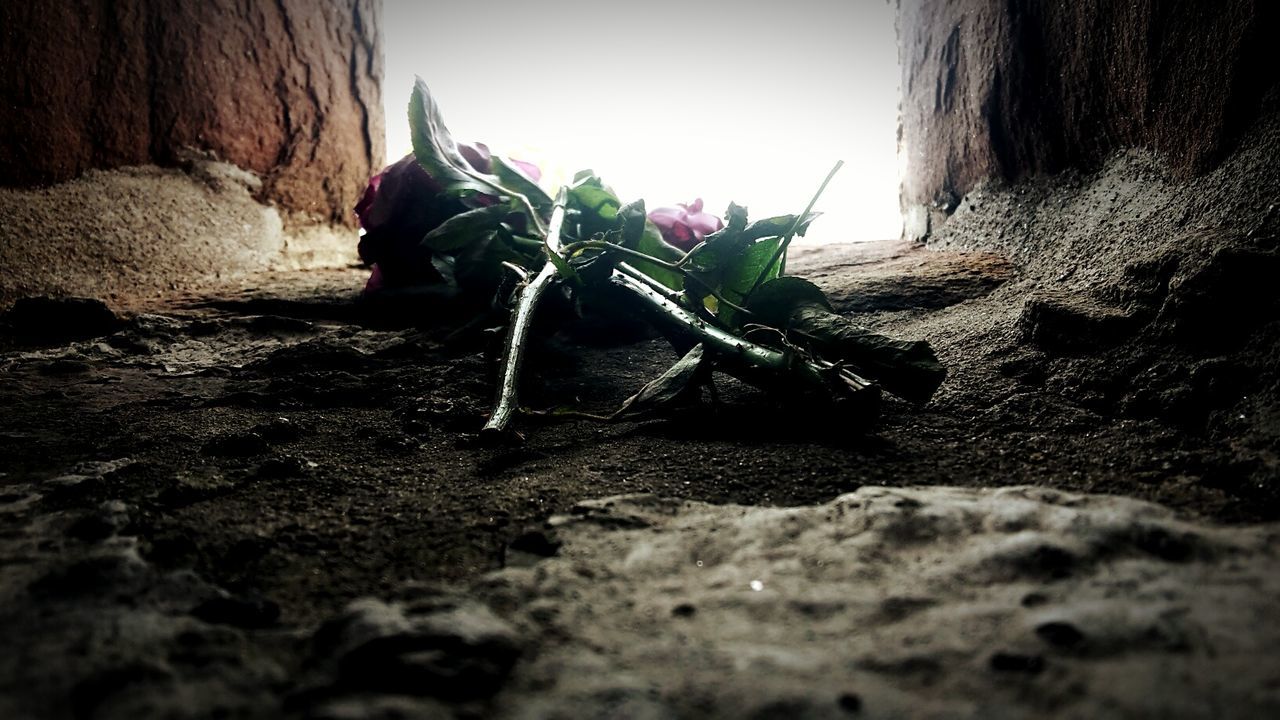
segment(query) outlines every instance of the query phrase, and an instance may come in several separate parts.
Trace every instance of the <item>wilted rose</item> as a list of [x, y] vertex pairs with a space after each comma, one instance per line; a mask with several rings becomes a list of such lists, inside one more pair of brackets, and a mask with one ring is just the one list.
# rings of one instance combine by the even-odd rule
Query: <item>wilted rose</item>
[[717, 216], [703, 211], [703, 200], [699, 198], [688, 204], [679, 204], [675, 207], [658, 208], [648, 213], [648, 219], [657, 226], [668, 243], [687, 251], [700, 243], [707, 234], [720, 230], [723, 226], [722, 220]]
[[[361, 259], [374, 268], [365, 289], [372, 292], [387, 286], [404, 286], [437, 281], [440, 277], [420, 248], [421, 238], [449, 218], [467, 210], [463, 203], [442, 194], [443, 187], [409, 154], [373, 177], [354, 209], [364, 231], [358, 248]], [[478, 172], [488, 173], [492, 167], [491, 152], [483, 143], [459, 144], [459, 150], [468, 163]], [[508, 161], [537, 181], [541, 174], [537, 166], [512, 159]]]

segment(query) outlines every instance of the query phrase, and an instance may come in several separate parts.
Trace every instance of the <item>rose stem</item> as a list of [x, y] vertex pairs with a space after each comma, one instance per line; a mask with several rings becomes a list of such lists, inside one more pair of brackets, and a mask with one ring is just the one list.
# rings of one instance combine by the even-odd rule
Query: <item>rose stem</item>
[[[493, 411], [482, 431], [484, 435], [499, 436], [505, 433], [512, 419], [519, 409], [518, 398], [518, 387], [525, 347], [532, 325], [533, 316], [540, 298], [556, 279], [558, 274], [555, 264], [548, 260], [540, 271], [521, 287], [512, 320], [506, 338], [499, 373], [498, 391]], [[556, 253], [560, 252], [560, 235], [564, 220], [568, 193], [562, 188], [556, 199], [546, 238], [547, 251]]]
[[770, 261], [764, 265], [751, 288], [744, 297], [743, 305], [763, 282], [768, 273], [770, 268], [781, 261], [779, 275], [785, 274], [785, 253], [795, 233], [799, 226], [809, 214], [833, 177], [843, 165], [843, 160], [838, 160], [830, 171], [815, 194], [811, 199], [803, 212], [795, 217]]
[[[575, 252], [582, 249], [599, 249], [608, 252], [614, 252], [635, 258], [640, 261], [652, 264], [682, 275], [686, 283], [690, 282], [695, 283], [716, 298], [718, 302], [748, 317], [752, 316], [751, 312], [727, 299], [718, 291], [689, 271], [679, 266], [619, 245], [602, 241], [579, 241], [566, 246], [562, 250], [564, 255], [570, 256]], [[639, 272], [635, 267], [628, 266], [633, 273]]]
[[789, 378], [795, 378], [815, 389], [828, 387], [824, 376], [834, 373], [845, 385], [850, 396], [870, 399], [878, 394], [877, 386], [847, 369], [826, 362], [804, 359], [751, 342], [718, 327], [699, 317], [668, 296], [671, 291], [625, 263], [620, 263], [611, 277], [611, 282], [641, 301], [679, 332], [700, 341], [724, 366], [724, 371], [754, 385], [775, 386]]

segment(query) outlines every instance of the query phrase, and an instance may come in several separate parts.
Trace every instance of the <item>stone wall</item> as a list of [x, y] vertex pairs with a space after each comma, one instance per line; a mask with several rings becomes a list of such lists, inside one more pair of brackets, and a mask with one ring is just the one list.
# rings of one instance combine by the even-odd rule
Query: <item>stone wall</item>
[[379, 30], [380, 0], [286, 0], [246, 3], [233, 0], [71, 0], [51, 3], [0, 3], [0, 135], [0, 185], [14, 187], [42, 186], [72, 180], [88, 170], [144, 165], [176, 166], [193, 153], [239, 166], [260, 176], [259, 199], [314, 220], [353, 226], [351, 210], [369, 175], [383, 162], [384, 132], [380, 92], [382, 65]]
[[960, 198], [984, 179], [1016, 180], [1072, 168], [1095, 169], [1116, 149], [1135, 147], [1156, 151], [1178, 173], [1187, 176], [1206, 172], [1230, 153], [1259, 116], [1277, 108], [1272, 43], [1280, 30], [1280, 5], [1266, 0], [1137, 0], [1125, 3], [1096, 0], [1051, 3], [1034, 0], [900, 0], [898, 24], [902, 70], [901, 142], [908, 161], [901, 195], [910, 236], [922, 237], [953, 211]]

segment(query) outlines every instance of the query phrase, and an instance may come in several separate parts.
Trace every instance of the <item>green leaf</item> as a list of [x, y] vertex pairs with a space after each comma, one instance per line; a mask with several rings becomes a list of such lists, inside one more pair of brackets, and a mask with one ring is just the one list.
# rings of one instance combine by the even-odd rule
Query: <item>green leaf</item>
[[[769, 263], [780, 247], [782, 238], [795, 220], [795, 216], [779, 216], [748, 224], [747, 211], [732, 202], [726, 215], [726, 227], [712, 234], [690, 253], [687, 263], [688, 268], [705, 287], [690, 286], [703, 302], [709, 293], [706, 288], [713, 288], [732, 303], [740, 305], [762, 273], [767, 280], [779, 277], [785, 264], [785, 256], [780, 256], [776, 262]], [[731, 307], [721, 304], [717, 316], [728, 326], [735, 327], [745, 320]], [[801, 226], [805, 227], [817, 215], [811, 213]]]
[[[684, 257], [684, 252], [664, 241], [658, 228], [647, 219], [645, 202], [641, 199], [626, 204], [619, 209], [614, 220], [615, 227], [604, 232], [603, 241], [673, 264]], [[602, 250], [587, 251], [584, 263], [592, 266], [592, 276], [604, 279], [615, 263], [624, 262], [633, 269], [676, 291], [681, 290], [683, 277], [680, 273], [653, 263], [647, 262], [632, 255], [606, 249]], [[608, 262], [601, 262], [597, 259], [589, 256], [598, 252]], [[584, 266], [576, 266], [581, 271]]]
[[945, 377], [946, 372], [927, 342], [898, 340], [869, 330], [834, 312], [822, 291], [809, 282], [793, 277], [782, 277], [763, 284], [752, 295], [747, 307], [759, 321], [787, 331], [789, 339], [830, 362], [850, 365], [863, 375], [878, 382], [889, 392], [911, 402], [922, 404], [929, 400]]
[[781, 237], [774, 237], [754, 243], [747, 247], [726, 270], [722, 287], [723, 291], [744, 297], [757, 277], [762, 273], [770, 280], [778, 277], [780, 263], [774, 263], [767, 270], [765, 266], [769, 262], [781, 242]]
[[[677, 262], [684, 256], [683, 252], [665, 241], [656, 225], [646, 220], [643, 226], [643, 231], [634, 249], [646, 255], [671, 263]], [[672, 290], [679, 291], [683, 288], [683, 276], [678, 272], [650, 263], [638, 260], [626, 259], [627, 263]]]
[[[780, 237], [786, 234], [795, 220], [797, 215], [782, 215], [753, 222], [743, 230], [743, 236], [750, 240], [754, 240], [769, 237]], [[817, 212], [811, 212], [796, 226], [795, 235], [803, 237], [811, 223], [822, 214]]]
[[476, 208], [450, 218], [426, 234], [422, 240], [422, 245], [438, 252], [448, 252], [456, 250], [491, 233], [511, 214], [521, 211], [512, 201], [485, 207]]
[[517, 250], [508, 232], [503, 227], [499, 227], [461, 249], [453, 259], [453, 274], [460, 290], [477, 298], [489, 298], [509, 271], [501, 265], [504, 261], [528, 267], [532, 262], [529, 256]]
[[569, 192], [571, 202], [581, 211], [592, 214], [605, 221], [611, 221], [616, 217], [621, 206], [621, 202], [612, 191], [603, 185], [597, 176], [589, 176], [575, 182]]
[[622, 204], [614, 192], [595, 175], [587, 175], [579, 178], [568, 190], [569, 219], [565, 235], [578, 240], [599, 239], [612, 231], [620, 229], [621, 225], [618, 214]]
[[[711, 234], [691, 252], [687, 264], [705, 284], [722, 292], [731, 301], [738, 302], [748, 293], [766, 264], [779, 247], [781, 240], [796, 219], [795, 215], [778, 216], [748, 224], [746, 209], [731, 203], [726, 214], [726, 226], [721, 230]], [[769, 267], [765, 280], [777, 277], [785, 265], [785, 256]], [[818, 213], [810, 213], [797, 226], [797, 233], [802, 235]], [[725, 308], [727, 317], [734, 313], [731, 308]], [[748, 276], [753, 267], [756, 274]]]
[[640, 199], [628, 203], [619, 210], [618, 215], [622, 222], [619, 245], [634, 250], [638, 248], [648, 224], [645, 201]]
[[660, 376], [647, 384], [625, 401], [613, 417], [631, 417], [653, 413], [687, 398], [707, 377], [711, 367], [706, 363], [702, 344], [697, 344], [672, 366]]
[[725, 215], [725, 226], [720, 232], [728, 234], [733, 234], [742, 232], [747, 226], [748, 216], [748, 212], [747, 208], [737, 205], [736, 203], [730, 202]]
[[544, 220], [549, 218], [554, 205], [552, 198], [534, 181], [516, 167], [510, 164], [497, 155], [492, 155], [491, 160], [493, 174], [503, 186], [524, 195], [542, 216]]
[[[727, 299], [736, 304], [741, 304], [757, 278], [763, 273], [767, 281], [779, 277], [782, 261], [774, 262], [767, 270], [765, 266], [771, 259], [781, 243], [781, 237], [771, 237], [748, 246], [731, 263], [724, 271], [719, 291]], [[722, 306], [718, 315], [729, 327], [738, 327], [743, 319], [732, 307]]]
[[424, 81], [419, 76], [415, 83], [409, 106], [409, 120], [414, 154], [419, 163], [449, 194], [464, 200], [473, 197], [477, 193], [495, 194], [495, 190], [491, 183], [485, 181], [482, 175], [473, 170], [462, 155], [444, 123], [440, 110]]
[[732, 261], [751, 240], [743, 234], [747, 224], [747, 209], [731, 202], [726, 212], [726, 224], [722, 229], [706, 236], [704, 241], [690, 251], [687, 263], [691, 268], [700, 272], [712, 272], [724, 267]]
[[792, 309], [800, 305], [816, 304], [831, 312], [832, 307], [822, 290], [808, 280], [793, 276], [784, 276], [764, 283], [753, 293], [747, 307], [759, 322], [785, 330]]
[[566, 280], [577, 282], [580, 280], [578, 274], [566, 259], [562, 255], [551, 248], [549, 244], [545, 248], [548, 261], [554, 265], [560, 277]]
[[482, 196], [521, 200], [518, 210], [526, 215], [530, 227], [542, 229], [550, 210], [551, 204], [544, 193], [530, 180], [498, 158], [493, 158], [493, 167], [505, 177], [478, 172], [466, 161], [444, 123], [440, 110], [424, 81], [419, 76], [416, 80], [409, 107], [409, 121], [415, 158], [427, 173], [443, 187], [443, 195], [460, 200], [464, 205], [474, 208], [489, 205], [478, 196]]

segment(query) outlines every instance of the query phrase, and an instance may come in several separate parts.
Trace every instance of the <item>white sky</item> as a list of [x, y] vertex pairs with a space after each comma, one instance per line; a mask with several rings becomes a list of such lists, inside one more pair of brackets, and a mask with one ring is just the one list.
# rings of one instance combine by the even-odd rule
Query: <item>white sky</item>
[[825, 215], [811, 227], [809, 240], [871, 240], [895, 237], [901, 232], [896, 148], [898, 72], [892, 8], [883, 0], [708, 1], [613, 3], [560, 0], [439, 3], [384, 0], [385, 84], [389, 160], [411, 151], [405, 110], [415, 74], [422, 76], [439, 101], [447, 124], [458, 141], [483, 141], [496, 152], [535, 162], [544, 170], [543, 184], [550, 192], [579, 169], [591, 167], [627, 201], [642, 196], [650, 208], [703, 197], [709, 211], [721, 214], [730, 199], [748, 207], [753, 218], [801, 211], [832, 165], [842, 158], [846, 163], [817, 205]]

